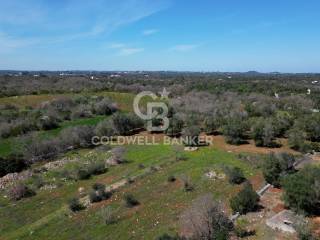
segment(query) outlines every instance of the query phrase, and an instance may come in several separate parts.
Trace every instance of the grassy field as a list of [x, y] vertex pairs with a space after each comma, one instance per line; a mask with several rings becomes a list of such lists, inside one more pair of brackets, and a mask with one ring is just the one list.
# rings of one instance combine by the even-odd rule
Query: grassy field
[[[208, 148], [203, 148], [197, 152], [187, 153], [188, 161], [175, 161], [175, 155], [171, 146], [158, 145], [160, 146], [127, 146], [128, 151], [126, 158], [130, 161], [126, 164], [113, 167], [106, 173], [88, 180], [74, 182], [74, 181], [64, 183], [61, 187], [51, 190], [42, 190], [34, 197], [22, 200], [13, 204], [5, 198], [1, 198], [0, 205], [0, 217], [1, 221], [0, 236], [4, 239], [56, 239], [57, 235], [61, 239], [153, 239], [161, 233], [178, 231], [178, 216], [191, 202], [195, 197], [209, 192], [217, 199], [227, 200], [240, 187], [231, 185], [225, 180], [208, 180], [204, 175], [207, 170], [214, 170], [220, 173], [222, 164], [241, 167], [249, 179], [257, 172], [248, 165], [237, 159], [233, 154]], [[138, 168], [142, 163], [145, 167], [162, 166], [160, 170], [140, 178], [132, 184], [123, 188], [109, 200], [95, 204], [81, 212], [74, 214], [67, 209], [66, 202], [72, 197], [78, 195], [77, 190], [80, 186], [88, 190], [94, 182], [110, 184], [140, 173], [144, 169]], [[116, 224], [106, 225], [101, 216], [101, 209], [109, 205], [116, 209], [119, 219]], [[168, 175], [175, 175], [178, 179], [185, 175], [189, 177], [194, 187], [194, 192], [184, 192], [180, 179], [173, 183], [167, 181]], [[132, 209], [124, 206], [123, 199], [123, 193], [131, 192], [139, 201], [140, 205]], [[72, 154], [84, 155], [87, 150], [83, 150]]]
[[132, 109], [132, 105], [133, 99], [135, 95], [130, 93], [100, 92], [89, 93], [85, 92], [85, 93], [78, 94], [80, 93], [55, 94], [51, 94], [33, 95], [19, 96], [0, 98], [0, 104], [11, 104], [17, 106], [18, 108], [22, 108], [30, 106], [33, 107], [37, 107], [41, 105], [41, 103], [63, 97], [75, 97], [79, 95], [88, 96], [103, 96], [108, 97], [117, 103], [120, 108], [124, 111], [131, 111]]
[[[52, 100], [66, 96], [73, 97], [81, 94], [45, 94], [43, 95], [38, 95], [18, 96], [12, 97], [0, 98], [0, 104], [12, 104], [16, 106], [21, 109], [29, 106], [36, 107], [40, 106], [44, 102]], [[62, 122], [59, 128], [52, 130], [38, 132], [44, 137], [50, 138], [57, 135], [64, 129], [70, 127], [83, 125], [94, 126], [98, 124], [101, 121], [107, 118], [106, 116], [97, 116], [90, 118], [79, 119], [68, 121]], [[133, 110], [132, 104], [135, 95], [128, 93], [102, 92], [96, 93], [84, 93], [80, 95], [103, 96], [108, 97], [118, 104], [120, 111], [125, 112], [132, 112]], [[20, 152], [22, 143], [19, 137], [12, 137], [7, 139], [0, 139], [0, 157], [5, 157], [13, 153]], [[141, 100], [141, 105], [144, 106], [148, 100], [145, 98]]]

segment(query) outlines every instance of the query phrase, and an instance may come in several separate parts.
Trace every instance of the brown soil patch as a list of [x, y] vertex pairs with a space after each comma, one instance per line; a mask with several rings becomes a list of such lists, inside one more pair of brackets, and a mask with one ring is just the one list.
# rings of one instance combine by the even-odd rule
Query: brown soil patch
[[249, 178], [249, 180], [253, 186], [254, 189], [259, 190], [264, 185], [265, 181], [263, 176], [262, 173], [259, 173], [255, 175], [254, 176]]
[[217, 136], [212, 136], [213, 138], [213, 146], [223, 150], [239, 153], [247, 152], [248, 153], [263, 154], [267, 154], [271, 152], [277, 153], [282, 152], [286, 152], [294, 154], [298, 154], [299, 153], [289, 148], [287, 143], [287, 139], [278, 139], [278, 142], [282, 144], [282, 146], [278, 148], [276, 148], [256, 147], [253, 140], [249, 140], [248, 144], [244, 144], [237, 146], [226, 143], [224, 136], [219, 135]]
[[320, 237], [320, 217], [316, 217], [312, 219], [311, 220], [313, 224], [313, 228], [314, 232], [317, 236], [319, 239]]
[[94, 210], [99, 209], [110, 204], [111, 202], [112, 204], [112, 196], [110, 199], [95, 203], [91, 204], [90, 207], [90, 208]]
[[284, 207], [284, 204], [282, 200], [282, 191], [278, 189], [274, 188], [271, 187], [261, 198], [261, 205], [264, 206], [267, 211], [270, 211], [277, 210], [273, 213], [277, 213], [277, 212], [279, 209]]
[[285, 210], [285, 205], [280, 203], [276, 205], [276, 206], [271, 210], [276, 213], [280, 213], [281, 211]]
[[312, 155], [312, 159], [315, 161], [320, 163], [320, 154], [315, 154], [317, 155]]
[[272, 188], [269, 189], [270, 192], [275, 193], [281, 193], [284, 191], [281, 189], [272, 187]]

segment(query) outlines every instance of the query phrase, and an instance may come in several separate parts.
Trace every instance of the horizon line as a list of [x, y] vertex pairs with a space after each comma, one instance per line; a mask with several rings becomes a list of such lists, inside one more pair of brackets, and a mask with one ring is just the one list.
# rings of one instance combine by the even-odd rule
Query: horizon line
[[272, 71], [268, 71], [268, 72], [252, 70], [244, 71], [223, 71], [215, 70], [217, 71], [197, 70], [137, 70], [87, 70], [83, 69], [73, 70], [72, 69], [68, 70], [40, 70], [28, 69], [30, 70], [23, 69], [19, 69], [15, 70], [11, 69], [0, 69], [0, 72], [62, 72], [60, 73], [67, 72], [119, 72], [123, 73], [128, 72], [167, 72], [188, 73], [226, 73], [233, 74], [238, 73], [243, 74], [247, 73], [266, 74], [320, 74], [320, 72], [292, 72]]

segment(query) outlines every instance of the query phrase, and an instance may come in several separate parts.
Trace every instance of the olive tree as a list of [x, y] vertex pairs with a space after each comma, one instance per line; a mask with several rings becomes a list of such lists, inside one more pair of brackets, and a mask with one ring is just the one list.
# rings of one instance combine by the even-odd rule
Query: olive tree
[[282, 186], [284, 190], [284, 200], [287, 206], [293, 209], [299, 213], [307, 214], [311, 215], [315, 215], [319, 214], [320, 200], [320, 167], [314, 166], [308, 166], [300, 171], [294, 174], [286, 176], [283, 181]]
[[293, 166], [295, 161], [295, 157], [292, 155], [286, 153], [282, 153], [278, 154], [270, 153], [266, 158], [264, 162], [263, 167], [262, 169], [265, 180], [276, 187], [280, 187], [281, 185], [281, 180], [286, 174], [291, 172], [293, 170]]

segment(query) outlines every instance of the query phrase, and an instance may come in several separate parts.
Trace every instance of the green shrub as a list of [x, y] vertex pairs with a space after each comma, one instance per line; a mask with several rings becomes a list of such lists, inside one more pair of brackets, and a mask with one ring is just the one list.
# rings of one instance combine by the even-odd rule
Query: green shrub
[[95, 162], [91, 163], [88, 167], [88, 171], [90, 175], [99, 175], [105, 173], [107, 170], [106, 166], [105, 168], [105, 163], [103, 162]]
[[105, 189], [106, 187], [104, 184], [100, 183], [94, 183], [92, 186], [93, 189], [97, 191], [98, 190]]
[[235, 230], [236, 236], [240, 238], [243, 238], [247, 236], [247, 232], [245, 228], [244, 230], [244, 228], [240, 226], [236, 226], [234, 230]]
[[133, 184], [135, 181], [132, 177], [128, 177], [127, 180], [128, 185], [129, 184]]
[[88, 147], [92, 146], [92, 138], [94, 135], [94, 131], [93, 127], [89, 126], [77, 126], [75, 127], [70, 127], [65, 129], [61, 132], [59, 136], [59, 140], [64, 149], [67, 149], [71, 147], [75, 148]]
[[207, 134], [211, 134], [216, 133], [214, 132], [218, 129], [219, 125], [219, 122], [214, 118], [216, 117], [213, 116], [205, 118], [204, 123], [203, 121], [204, 129], [205, 133]]
[[174, 175], [170, 175], [168, 178], [168, 182], [175, 182], [176, 181], [176, 177]]
[[186, 127], [183, 131], [183, 135], [184, 145], [187, 146], [198, 146], [200, 145], [200, 141], [199, 137], [200, 133], [201, 132], [199, 127], [195, 126], [189, 126], [191, 127]]
[[316, 152], [320, 152], [320, 143], [319, 143], [314, 142], [310, 143], [310, 149]]
[[85, 180], [90, 178], [91, 176], [91, 175], [88, 169], [84, 168], [83, 168], [76, 170], [76, 178], [79, 180]]
[[0, 137], [4, 138], [13, 137], [25, 134], [31, 131], [39, 130], [38, 129], [36, 122], [32, 119], [26, 118], [28, 119], [18, 119], [13, 121], [9, 123], [1, 123], [0, 128]]
[[304, 130], [305, 130], [307, 134], [307, 138], [311, 141], [316, 142], [320, 142], [320, 129], [319, 125], [320, 119], [320, 115], [318, 114], [314, 114], [310, 115], [304, 116], [303, 120], [304, 126]]
[[100, 196], [102, 200], [106, 200], [110, 198], [112, 196], [112, 192], [110, 191], [106, 191], [104, 188], [103, 190], [101, 189], [99, 190], [97, 190], [98, 195]]
[[0, 156], [0, 177], [1, 177], [9, 173], [19, 172], [23, 170], [28, 166], [26, 162], [20, 156], [16, 156], [12, 155], [6, 158], [1, 158]]
[[106, 191], [106, 186], [103, 184], [99, 183], [95, 183], [92, 187], [93, 189], [89, 194], [89, 198], [91, 203], [98, 202], [108, 199], [112, 196], [112, 193], [110, 191]]
[[102, 201], [102, 200], [99, 195], [98, 195], [96, 191], [91, 191], [89, 194], [89, 199], [91, 203], [94, 203]]
[[226, 123], [223, 127], [223, 134], [226, 138], [226, 140], [229, 144], [238, 145], [243, 143], [245, 138], [246, 126], [243, 120], [239, 119], [228, 119]]
[[181, 135], [182, 130], [184, 123], [183, 121], [175, 117], [171, 118], [170, 119], [169, 126], [167, 130], [165, 131], [166, 135], [170, 136], [171, 137], [176, 137]]
[[82, 105], [82, 104], [76, 107], [76, 108], [72, 110], [71, 115], [70, 114], [71, 119], [88, 118], [93, 116], [91, 109], [91, 107], [86, 105]]
[[276, 154], [272, 153], [267, 156], [263, 165], [263, 169], [262, 169], [265, 180], [276, 187], [280, 187], [281, 185], [281, 180], [284, 175], [289, 173], [293, 171], [293, 165], [295, 161], [295, 160], [294, 156], [286, 153], [284, 153]]
[[116, 132], [120, 135], [128, 135], [133, 134], [135, 130], [143, 127], [144, 126], [144, 122], [139, 118], [135, 115], [131, 114], [120, 114], [116, 113], [118, 114], [113, 115], [112, 119], [113, 125], [115, 128]]
[[110, 119], [106, 119], [98, 124], [95, 129], [95, 134], [101, 137], [104, 136], [109, 137], [116, 136], [117, 134], [117, 132], [114, 126], [113, 127], [113, 123]]
[[308, 148], [306, 142], [305, 143], [306, 137], [306, 133], [303, 131], [297, 128], [294, 128], [289, 131], [288, 132], [288, 143], [290, 147], [291, 148], [298, 151], [305, 152], [307, 149]]
[[239, 193], [230, 200], [230, 207], [232, 208], [233, 212], [238, 212], [241, 214], [245, 214], [256, 209], [259, 200], [259, 196], [258, 195], [253, 189], [252, 185], [248, 182], [247, 182]]
[[320, 167], [316, 166], [308, 166], [294, 174], [286, 176], [283, 180], [282, 185], [284, 191], [284, 195], [283, 197], [286, 204], [289, 207], [300, 213], [306, 214], [315, 215], [319, 214], [319, 208], [320, 196], [319, 192], [320, 174]]
[[11, 131], [11, 127], [13, 126], [9, 123], [4, 122], [0, 124], [0, 138], [6, 138], [10, 137]]
[[50, 116], [44, 116], [42, 117], [41, 117], [38, 123], [38, 126], [40, 130], [49, 130], [54, 129], [59, 127], [59, 121], [56, 117]]
[[228, 177], [230, 183], [235, 184], [240, 184], [244, 182], [246, 178], [245, 177], [241, 169], [237, 167], [225, 167], [225, 172]]
[[105, 173], [107, 170], [104, 163], [102, 162], [93, 162], [89, 164], [90, 165], [80, 167], [80, 168], [75, 170], [76, 179], [80, 180], [84, 180], [88, 179], [93, 175], [99, 175]]
[[260, 119], [253, 125], [252, 130], [252, 138], [254, 139], [256, 146], [262, 147], [260, 146], [269, 147], [275, 147], [277, 144], [274, 142], [276, 133], [273, 125], [271, 121], [271, 120]]
[[39, 189], [45, 185], [45, 182], [41, 175], [33, 175], [30, 180], [29, 179], [32, 188], [35, 189]]
[[15, 201], [22, 200], [20, 199], [30, 197], [36, 194], [35, 193], [35, 192], [28, 188], [25, 184], [19, 183], [9, 189], [8, 194], [10, 199]]
[[105, 98], [95, 104], [94, 109], [95, 114], [102, 115], [110, 115], [115, 112], [117, 111], [117, 107], [116, 107], [115, 103], [111, 102], [109, 99]]
[[135, 206], [139, 205], [139, 201], [131, 194], [125, 194], [124, 197], [125, 202], [126, 206], [130, 208]]
[[72, 198], [69, 202], [69, 209], [73, 212], [75, 212], [83, 210], [85, 207], [80, 203], [79, 198]]
[[250, 222], [246, 219], [242, 218], [238, 218], [235, 225], [234, 230], [235, 233], [237, 237], [242, 238], [244, 238], [255, 235], [257, 233], [253, 230], [248, 230], [249, 227], [250, 229]]
[[311, 225], [309, 221], [305, 220], [304, 217], [300, 216], [298, 216], [298, 218], [295, 223], [294, 226], [295, 230], [297, 231], [299, 240], [319, 240], [313, 233], [312, 225]]

